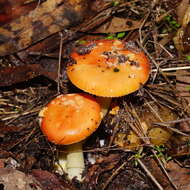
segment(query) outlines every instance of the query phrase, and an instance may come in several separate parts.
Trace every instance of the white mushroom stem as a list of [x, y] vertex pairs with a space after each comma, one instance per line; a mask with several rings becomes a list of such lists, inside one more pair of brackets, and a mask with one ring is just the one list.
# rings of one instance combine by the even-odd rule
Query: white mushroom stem
[[[58, 160], [55, 164], [56, 172], [63, 174], [63, 172], [67, 173], [69, 179], [73, 179], [75, 176], [77, 180], [82, 181], [82, 173], [84, 170], [85, 169], [84, 158], [82, 147], [83, 141], [77, 143], [65, 146], [66, 153], [60, 151], [59, 153]], [[112, 98], [97, 97], [97, 100], [101, 105], [102, 119], [107, 114], [111, 101]]]
[[66, 158], [67, 162], [66, 164], [66, 168], [68, 175], [69, 179], [73, 179], [71, 178], [76, 177], [80, 182], [82, 179], [82, 173], [84, 170], [85, 166], [84, 161], [84, 157], [82, 149], [82, 142], [81, 142], [67, 146], [67, 150], [68, 152]]
[[81, 142], [73, 144], [64, 146], [64, 151], [60, 151], [58, 156], [58, 160], [55, 164], [55, 172], [59, 173], [61, 175], [64, 173], [68, 174], [68, 178], [72, 180], [75, 176], [77, 180], [82, 181], [82, 172], [83, 172], [85, 167], [84, 162], [84, 157], [82, 149], [82, 142]]

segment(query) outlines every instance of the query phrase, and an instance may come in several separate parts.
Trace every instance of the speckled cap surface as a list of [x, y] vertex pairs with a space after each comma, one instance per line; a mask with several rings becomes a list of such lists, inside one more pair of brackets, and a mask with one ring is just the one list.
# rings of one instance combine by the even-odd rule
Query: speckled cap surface
[[75, 62], [75, 64], [68, 65], [67, 69], [67, 73], [69, 78], [74, 85], [83, 90], [94, 95], [106, 97], [117, 97], [126, 95], [133, 92], [137, 90], [148, 80], [150, 69], [150, 63], [146, 56], [141, 50], [127, 47], [126, 43], [119, 40], [111, 40], [103, 39], [89, 42], [74, 49], [71, 55]]
[[62, 145], [66, 145], [76, 143], [81, 141], [91, 135], [98, 127], [100, 123], [102, 118], [101, 111], [101, 107], [99, 103], [90, 95], [83, 93], [75, 93], [71, 94], [61, 95], [52, 100], [45, 108], [43, 108], [39, 114], [39, 117], [41, 117], [41, 129], [43, 133], [48, 139], [51, 142]]

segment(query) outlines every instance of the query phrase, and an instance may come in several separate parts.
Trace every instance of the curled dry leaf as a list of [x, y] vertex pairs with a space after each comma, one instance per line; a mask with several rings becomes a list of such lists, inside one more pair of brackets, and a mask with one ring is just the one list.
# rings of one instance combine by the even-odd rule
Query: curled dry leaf
[[177, 8], [178, 23], [181, 24], [183, 23], [183, 18], [185, 13], [187, 9], [189, 4], [189, 0], [182, 0]]
[[[148, 112], [142, 113], [144, 119], [143, 119], [146, 123], [148, 127], [147, 135], [150, 139], [150, 142], [155, 145], [165, 144], [169, 140], [172, 135], [172, 131], [163, 126], [154, 126], [154, 123], [159, 122], [165, 122], [169, 121], [174, 120], [178, 117], [177, 116], [173, 111], [168, 108], [164, 106], [158, 106], [152, 105], [153, 107], [154, 112]], [[173, 125], [169, 126], [172, 127], [173, 127]]]
[[189, 53], [190, 51], [190, 37], [189, 39], [190, 33], [190, 25], [189, 27], [190, 19], [190, 5], [189, 5], [186, 10], [186, 11], [182, 20], [181, 28], [179, 28], [174, 39], [173, 38], [176, 48], [180, 51], [178, 52], [185, 53]]
[[87, 174], [85, 178], [85, 183], [87, 183], [90, 187], [90, 185], [94, 185], [97, 186], [98, 179], [100, 176], [101, 175], [105, 172], [110, 170], [114, 168], [119, 161], [120, 160], [119, 155], [115, 154], [111, 154], [108, 156], [104, 156], [99, 158], [96, 163], [89, 168], [87, 172]]

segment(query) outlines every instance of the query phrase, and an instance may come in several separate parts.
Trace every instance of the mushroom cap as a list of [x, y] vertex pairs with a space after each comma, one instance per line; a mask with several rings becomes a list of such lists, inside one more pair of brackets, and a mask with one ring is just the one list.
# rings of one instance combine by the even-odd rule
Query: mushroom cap
[[109, 97], [117, 97], [126, 95], [133, 92], [137, 90], [148, 80], [150, 69], [150, 62], [142, 51], [138, 49], [132, 48], [127, 48], [127, 43], [117, 40], [111, 40], [103, 39], [89, 42], [81, 47], [75, 48], [71, 55], [75, 62], [75, 63], [67, 66], [67, 74], [72, 83], [79, 88], [87, 92], [98, 96]]
[[96, 99], [89, 95], [83, 93], [75, 94], [71, 94], [61, 95], [52, 100], [45, 108], [44, 107], [38, 116], [42, 117], [41, 124], [41, 129], [43, 133], [48, 139], [51, 142], [62, 145], [66, 145], [75, 143], [79, 142], [84, 139], [91, 135], [98, 127], [101, 121], [101, 108], [99, 104]]

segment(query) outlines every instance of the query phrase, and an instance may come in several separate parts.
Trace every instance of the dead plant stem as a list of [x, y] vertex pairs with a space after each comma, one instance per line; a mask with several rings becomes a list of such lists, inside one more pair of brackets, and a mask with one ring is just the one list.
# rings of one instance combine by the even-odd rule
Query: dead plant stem
[[57, 79], [57, 93], [60, 94], [60, 79], [61, 65], [62, 56], [63, 42], [63, 36], [62, 32], [59, 33], [60, 37], [60, 41], [59, 54], [58, 64]]

